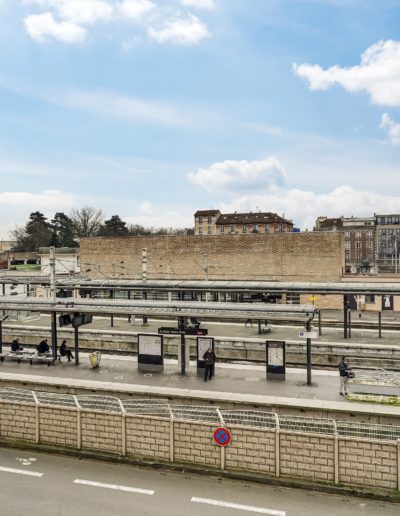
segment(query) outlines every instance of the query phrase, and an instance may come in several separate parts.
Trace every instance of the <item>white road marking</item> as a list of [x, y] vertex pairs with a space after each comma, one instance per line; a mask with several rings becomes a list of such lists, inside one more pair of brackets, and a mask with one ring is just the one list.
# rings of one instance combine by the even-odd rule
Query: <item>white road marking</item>
[[227, 502], [217, 500], [202, 498], [192, 497], [191, 502], [203, 503], [206, 504], [228, 508], [239, 510], [252, 512], [274, 516], [285, 516], [287, 512], [260, 507], [258, 507], [245, 505]]
[[155, 491], [146, 489], [137, 488], [126, 486], [97, 482], [88, 480], [80, 479], [75, 479], [72, 483], [96, 487], [122, 491], [129, 492], [148, 495], [153, 495]]
[[0, 472], [3, 472], [17, 474], [28, 476], [38, 477], [42, 477], [44, 473], [38, 472], [30, 471], [13, 468], [5, 467], [0, 467]]

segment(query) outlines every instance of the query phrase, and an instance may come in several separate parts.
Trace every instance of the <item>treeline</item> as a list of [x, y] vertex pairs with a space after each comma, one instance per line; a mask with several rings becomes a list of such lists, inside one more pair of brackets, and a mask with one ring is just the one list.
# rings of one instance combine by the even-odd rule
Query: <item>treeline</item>
[[74, 210], [68, 215], [58, 211], [50, 221], [40, 211], [32, 212], [27, 223], [11, 232], [11, 237], [15, 244], [15, 249], [27, 251], [35, 251], [42, 247], [54, 246], [59, 247], [78, 247], [80, 239], [84, 237], [103, 236], [138, 236], [161, 235], [182, 235], [193, 234], [193, 228], [171, 228], [163, 227], [157, 228], [153, 227], [147, 228], [136, 224], [130, 225], [123, 221], [117, 214], [106, 220], [102, 210], [88, 206]]

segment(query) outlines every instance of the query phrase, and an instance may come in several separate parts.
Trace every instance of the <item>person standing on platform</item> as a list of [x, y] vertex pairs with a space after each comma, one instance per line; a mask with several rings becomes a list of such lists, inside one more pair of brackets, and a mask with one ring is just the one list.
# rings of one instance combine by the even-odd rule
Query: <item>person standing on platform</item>
[[343, 356], [338, 366], [339, 370], [340, 378], [340, 395], [345, 396], [349, 395], [348, 394], [348, 388], [349, 372], [351, 369], [349, 365], [348, 359], [344, 356]]
[[203, 356], [203, 359], [205, 363], [205, 371], [204, 380], [206, 383], [207, 379], [211, 380], [213, 375], [214, 375], [214, 369], [216, 357], [215, 354], [210, 346]]

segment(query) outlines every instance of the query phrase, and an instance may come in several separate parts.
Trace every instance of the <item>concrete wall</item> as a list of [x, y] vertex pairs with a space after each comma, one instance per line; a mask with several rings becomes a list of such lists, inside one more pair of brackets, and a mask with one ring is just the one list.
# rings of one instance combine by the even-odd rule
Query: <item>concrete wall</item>
[[304, 430], [294, 431], [235, 424], [229, 425], [233, 440], [229, 447], [221, 449], [212, 440], [213, 431], [220, 425], [198, 421], [177, 420], [158, 416], [111, 413], [85, 409], [64, 408], [0, 400], [0, 439], [11, 444], [23, 441], [30, 443], [51, 444], [53, 448], [63, 449], [68, 448], [95, 451], [110, 455], [126, 456], [155, 462], [202, 466], [209, 469], [240, 473], [254, 473], [259, 476], [284, 477], [320, 483], [333, 483], [356, 487], [365, 486], [394, 490], [400, 490], [400, 441], [384, 441], [367, 437], [363, 438], [308, 433]]
[[[205, 279], [204, 265], [205, 261], [204, 255], [207, 254], [209, 279], [232, 280], [333, 281], [340, 281], [344, 263], [343, 240], [341, 233], [306, 233], [233, 235], [205, 236], [190, 236], [116, 237], [112, 238], [100, 237], [81, 239], [81, 269], [90, 268], [89, 276], [96, 278], [117, 275], [122, 278], [127, 277], [136, 278], [140, 277], [141, 271], [142, 249], [147, 248], [148, 261], [147, 265], [148, 277], [152, 279]], [[97, 268], [84, 264], [96, 264]]]

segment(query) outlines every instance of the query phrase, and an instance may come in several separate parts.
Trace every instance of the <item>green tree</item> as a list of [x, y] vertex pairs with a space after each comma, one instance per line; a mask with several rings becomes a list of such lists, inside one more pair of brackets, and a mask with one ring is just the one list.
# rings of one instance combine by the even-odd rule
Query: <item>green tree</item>
[[42, 247], [46, 247], [50, 245], [52, 240], [53, 234], [52, 228], [46, 217], [41, 212], [37, 211], [30, 214], [27, 224], [23, 227], [19, 227], [12, 232], [12, 236], [16, 243], [16, 248], [28, 251], [35, 251]]
[[51, 222], [53, 230], [52, 244], [56, 247], [76, 247], [79, 245], [74, 239], [74, 228], [73, 221], [65, 213], [61, 212], [57, 212]]
[[128, 235], [129, 231], [124, 221], [122, 221], [118, 215], [114, 215], [108, 220], [104, 221], [97, 234], [99, 236], [121, 236]]

